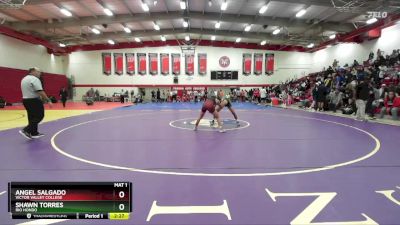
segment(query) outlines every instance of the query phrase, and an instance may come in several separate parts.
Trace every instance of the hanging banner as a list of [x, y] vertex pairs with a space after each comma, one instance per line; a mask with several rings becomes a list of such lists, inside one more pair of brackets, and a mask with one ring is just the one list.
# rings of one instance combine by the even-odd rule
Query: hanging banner
[[150, 53], [148, 54], [149, 60], [149, 73], [152, 75], [157, 75], [158, 73], [158, 54], [156, 53]]
[[243, 56], [243, 75], [250, 75], [251, 73], [252, 56], [250, 53], [244, 53]]
[[171, 54], [172, 61], [171, 59], [172, 67], [172, 71], [174, 75], [180, 75], [181, 71], [181, 54], [178, 53], [174, 54], [175, 53]]
[[193, 75], [194, 73], [194, 54], [185, 54], [185, 71], [186, 75]]
[[272, 53], [267, 53], [265, 54], [266, 60], [265, 58], [266, 62], [265, 65], [266, 63], [265, 74], [268, 75], [272, 75], [274, 71], [274, 54]]
[[137, 53], [138, 63], [138, 74], [143, 75], [145, 75], [147, 71], [146, 68], [146, 53]]
[[103, 74], [107, 75], [111, 75], [111, 69], [112, 65], [111, 61], [112, 61], [111, 57], [111, 53], [102, 53], [102, 60], [103, 70]]
[[169, 54], [165, 53], [160, 53], [161, 70], [161, 74], [166, 75], [170, 74], [169, 73]]
[[254, 74], [257, 75], [261, 75], [262, 73], [263, 56], [263, 54], [261, 53], [254, 53]]
[[114, 69], [115, 67], [114, 73], [118, 75], [122, 75], [123, 73], [123, 54], [121, 53], [115, 53], [113, 54], [114, 58]]
[[125, 53], [126, 69], [127, 74], [130, 75], [134, 75], [135, 73], [135, 60], [134, 53]]
[[207, 54], [203, 53], [199, 53], [198, 56], [198, 73], [201, 75], [205, 75], [207, 72]]

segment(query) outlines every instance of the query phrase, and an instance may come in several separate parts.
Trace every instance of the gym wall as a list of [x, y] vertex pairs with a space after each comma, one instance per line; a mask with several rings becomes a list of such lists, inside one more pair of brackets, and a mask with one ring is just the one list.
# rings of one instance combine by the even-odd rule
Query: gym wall
[[22, 102], [22, 94], [20, 88], [20, 83], [23, 77], [27, 74], [27, 70], [31, 67], [39, 67], [44, 72], [43, 77], [45, 89], [48, 95], [58, 97], [58, 93], [62, 86], [66, 87], [68, 83], [67, 78], [65, 75], [65, 63], [64, 57], [57, 57], [47, 53], [47, 49], [44, 47], [39, 45], [35, 45], [6, 36], [0, 34], [0, 94], [7, 102], [12, 103]]
[[400, 49], [400, 39], [397, 37], [400, 37], [400, 22], [395, 25], [382, 29], [381, 36], [380, 38], [365, 42], [361, 44], [351, 43], [344, 43], [328, 48], [313, 53], [313, 65], [312, 72], [321, 71], [323, 67], [327, 67], [332, 64], [334, 59], [338, 60], [340, 65], [342, 66], [347, 63], [351, 65], [355, 59], [361, 64], [366, 61], [370, 52], [373, 51], [376, 58], [376, 53], [379, 48], [386, 54], [391, 54], [394, 49]]
[[[185, 75], [184, 66], [184, 56], [181, 54], [181, 75], [179, 75], [179, 85], [259, 85], [279, 83], [293, 77], [304, 76], [310, 72], [312, 64], [312, 56], [310, 53], [290, 52], [277, 52], [246, 49], [228, 48], [204, 47], [200, 46], [196, 48], [195, 59], [195, 72], [193, 76]], [[122, 89], [133, 90], [128, 86], [143, 85], [173, 85], [173, 77], [172, 73], [168, 75], [150, 75], [147, 70], [147, 75], [138, 75], [128, 76], [125, 71], [122, 76], [115, 75], [113, 68], [112, 75], [107, 76], [102, 73], [102, 60], [101, 55], [103, 52], [122, 53], [182, 53], [179, 46], [168, 46], [166, 47], [161, 47], [134, 49], [124, 49], [93, 51], [74, 52], [69, 55], [67, 71], [68, 76], [73, 76], [76, 86], [75, 99], [80, 100], [82, 95], [91, 87], [109, 95]], [[275, 53], [275, 70], [272, 76], [265, 75], [265, 65], [264, 61], [262, 75], [259, 76], [252, 74], [248, 76], [242, 75], [242, 63], [243, 53], [263, 53], [265, 58], [265, 53]], [[210, 70], [235, 70], [239, 71], [239, 79], [234, 81], [211, 81]], [[207, 75], [198, 75], [197, 53], [207, 53]], [[230, 65], [223, 69], [219, 64], [219, 59], [223, 56], [228, 56], [230, 60]], [[147, 68], [149, 63], [147, 59]]]

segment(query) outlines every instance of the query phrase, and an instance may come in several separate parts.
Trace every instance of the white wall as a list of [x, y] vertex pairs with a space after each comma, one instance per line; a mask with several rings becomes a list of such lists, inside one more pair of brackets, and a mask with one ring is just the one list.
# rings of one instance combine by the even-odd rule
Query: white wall
[[0, 34], [0, 66], [5, 67], [27, 70], [31, 67], [39, 67], [45, 72], [60, 74], [65, 74], [65, 67], [66, 67], [64, 63], [65, 57], [56, 56], [48, 54], [46, 48], [40, 45], [35, 45], [6, 36]]
[[[204, 47], [200, 46], [196, 48], [195, 63], [195, 72], [194, 76], [188, 76], [184, 74], [184, 59], [182, 54], [181, 63], [181, 74], [179, 77], [179, 84], [190, 85], [215, 85], [226, 84], [224, 85], [234, 84], [238, 85], [245, 84], [274, 84], [296, 76], [304, 75], [309, 73], [312, 65], [310, 53], [288, 52], [275, 52], [246, 49], [228, 48]], [[169, 75], [165, 76], [160, 74], [153, 76], [148, 74], [143, 76], [139, 75], [129, 76], [125, 74], [121, 76], [115, 75], [106, 76], [102, 74], [102, 65], [101, 52], [140, 53], [181, 53], [180, 46], [169, 46], [167, 47], [160, 47], [136, 49], [120, 49], [109, 51], [93, 51], [75, 52], [69, 55], [69, 61], [67, 71], [67, 75], [75, 77], [75, 84], [109, 84], [118, 85], [122, 84], [139, 85], [173, 85], [173, 75]], [[263, 75], [257, 76], [252, 74], [248, 76], [242, 75], [242, 53], [264, 53], [264, 59], [267, 52], [275, 53], [275, 70], [273, 76], [266, 76], [264, 73], [265, 66], [263, 63]], [[210, 74], [211, 70], [239, 70], [239, 80], [233, 81], [211, 81]], [[197, 53], [207, 53], [207, 75], [199, 75], [197, 65]], [[219, 66], [219, 58], [227, 55], [230, 59], [230, 63], [229, 67], [223, 68]], [[119, 91], [123, 88], [118, 87], [114, 88], [103, 88], [99, 87], [100, 92], [111, 94], [115, 91]], [[76, 88], [76, 99], [80, 99], [81, 97], [89, 88]]]
[[334, 59], [338, 60], [340, 66], [347, 64], [351, 65], [355, 58], [360, 64], [367, 59], [369, 54], [372, 50], [376, 55], [377, 50], [380, 49], [386, 53], [384, 54], [391, 54], [393, 49], [400, 49], [400, 23], [397, 23], [396, 25], [383, 29], [380, 38], [370, 41], [365, 42], [360, 44], [352, 43], [344, 43], [336, 45], [330, 48], [328, 48], [315, 52], [312, 57], [313, 62], [312, 71], [313, 72], [321, 71], [323, 67], [327, 67], [332, 64]]

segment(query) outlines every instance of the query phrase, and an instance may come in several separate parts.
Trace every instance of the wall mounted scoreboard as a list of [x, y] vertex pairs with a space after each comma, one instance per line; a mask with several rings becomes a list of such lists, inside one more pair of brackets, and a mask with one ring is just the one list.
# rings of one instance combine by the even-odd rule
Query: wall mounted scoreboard
[[211, 71], [211, 80], [238, 80], [238, 71]]

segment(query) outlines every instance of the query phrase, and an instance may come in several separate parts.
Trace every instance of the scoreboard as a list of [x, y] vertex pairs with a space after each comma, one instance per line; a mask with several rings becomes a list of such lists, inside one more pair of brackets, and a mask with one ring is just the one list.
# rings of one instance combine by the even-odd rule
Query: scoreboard
[[211, 71], [211, 80], [238, 80], [238, 71]]
[[13, 219], [101, 219], [122, 220], [129, 219], [130, 212], [132, 212], [132, 184], [129, 182], [10, 182], [8, 185], [8, 209]]

